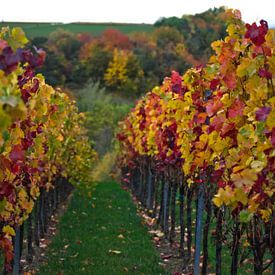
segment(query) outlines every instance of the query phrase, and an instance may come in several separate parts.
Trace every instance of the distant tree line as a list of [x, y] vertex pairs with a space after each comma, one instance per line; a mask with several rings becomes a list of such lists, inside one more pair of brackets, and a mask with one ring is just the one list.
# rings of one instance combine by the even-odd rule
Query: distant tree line
[[97, 82], [109, 92], [118, 94], [124, 97], [136, 98], [142, 93], [159, 84], [165, 75], [169, 75], [172, 70], [176, 70], [182, 73], [189, 67], [203, 64], [211, 54], [210, 43], [225, 36], [226, 22], [224, 8], [215, 8], [200, 14], [192, 15], [185, 15], [180, 18], [176, 17], [162, 18], [155, 23], [155, 30], [151, 33], [138, 32], [127, 35], [115, 29], [106, 30], [99, 36], [93, 36], [87, 33], [75, 34], [60, 29], [52, 33], [47, 37], [37, 37], [32, 40], [33, 44], [46, 50], [47, 54], [45, 65], [41, 70], [48, 83], [54, 86], [64, 86], [76, 91], [82, 88], [90, 81]]

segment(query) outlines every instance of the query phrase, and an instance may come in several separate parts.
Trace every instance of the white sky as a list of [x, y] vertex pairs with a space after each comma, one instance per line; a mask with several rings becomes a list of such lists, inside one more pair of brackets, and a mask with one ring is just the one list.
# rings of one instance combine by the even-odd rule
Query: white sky
[[275, 26], [275, 0], [167, 0], [88, 0], [20, 0], [1, 0], [0, 21], [28, 21], [51, 22], [106, 22], [120, 22], [143, 23], [154, 23], [159, 17], [179, 16], [186, 14], [190, 14], [199, 13], [213, 7], [226, 6], [232, 8], [237, 8], [241, 10], [243, 16], [243, 20], [250, 23], [262, 19], [267, 20], [270, 26]]

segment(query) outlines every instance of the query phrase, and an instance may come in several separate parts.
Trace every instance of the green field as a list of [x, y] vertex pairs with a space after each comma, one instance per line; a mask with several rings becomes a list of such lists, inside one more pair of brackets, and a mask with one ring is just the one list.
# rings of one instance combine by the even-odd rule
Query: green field
[[75, 33], [89, 33], [93, 35], [98, 35], [107, 29], [116, 29], [126, 34], [133, 32], [151, 32], [154, 28], [154, 26], [150, 24], [139, 24], [117, 23], [70, 23], [66, 24], [60, 23], [35, 23], [13, 22], [1, 22], [0, 27], [10, 26], [11, 27], [22, 27], [28, 37], [31, 38], [41, 36], [48, 36], [52, 32], [59, 28]]
[[61, 219], [59, 226], [58, 234], [53, 237], [53, 241], [46, 252], [46, 261], [41, 267], [37, 274], [42, 275], [53, 274], [69, 274], [118, 275], [122, 274], [151, 275], [165, 275], [168, 273], [158, 264], [161, 260], [159, 255], [151, 240], [146, 228], [141, 222], [140, 218], [136, 213], [136, 208], [131, 200], [130, 194], [126, 191], [121, 189], [120, 185], [114, 182], [99, 183], [95, 190], [92, 190], [92, 198], [84, 197], [76, 190], [74, 194], [68, 210]]

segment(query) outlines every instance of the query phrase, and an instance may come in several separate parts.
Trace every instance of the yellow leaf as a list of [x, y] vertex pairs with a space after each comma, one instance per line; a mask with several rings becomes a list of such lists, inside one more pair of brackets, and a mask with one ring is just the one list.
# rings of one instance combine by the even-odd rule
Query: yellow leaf
[[22, 188], [22, 190], [21, 188], [18, 194], [19, 200], [25, 200], [27, 196], [27, 195], [26, 191]]
[[247, 166], [240, 166], [242, 165], [233, 167], [233, 173], [236, 173], [241, 170], [245, 168]]
[[37, 198], [39, 196], [40, 192], [39, 187], [35, 186], [32, 186], [31, 189], [30, 193], [33, 198]]
[[245, 169], [239, 173], [235, 174], [231, 174], [231, 179], [234, 183], [236, 187], [240, 188], [244, 186], [251, 187], [257, 179], [257, 173], [255, 170], [249, 169]]
[[242, 203], [244, 205], [246, 205], [248, 201], [247, 195], [246, 194], [242, 189], [238, 188], [237, 187], [234, 191], [236, 192], [234, 192], [235, 196], [235, 200]]
[[258, 206], [259, 208], [259, 203], [256, 203], [257, 199], [259, 196], [259, 194], [256, 194], [256, 195], [249, 199], [248, 206], [248, 210], [250, 213], [254, 213], [257, 212]]
[[220, 188], [214, 198], [213, 201], [219, 208], [222, 204], [229, 205], [234, 201], [234, 195], [232, 189], [228, 186], [224, 187], [226, 188]]
[[271, 130], [274, 126], [275, 128], [275, 109], [273, 108], [271, 112], [269, 114], [266, 121], [266, 124]]
[[213, 202], [217, 207], [221, 207], [223, 204], [223, 202], [221, 198], [217, 196], [215, 196], [212, 201], [213, 201]]
[[12, 29], [12, 35], [15, 40], [23, 44], [23, 45], [28, 43], [28, 39], [26, 37], [24, 32], [21, 28], [17, 27], [16, 27]]
[[237, 71], [237, 75], [240, 77], [248, 76], [250, 77], [257, 72], [256, 67], [256, 63], [250, 58], [245, 58], [247, 59], [242, 59], [242, 61], [240, 65], [238, 66]]
[[268, 222], [269, 218], [270, 218], [272, 211], [271, 209], [263, 210], [263, 209], [259, 211], [262, 217], [262, 219], [266, 222]]
[[221, 101], [225, 107], [227, 107], [231, 106], [232, 102], [232, 98], [231, 100], [228, 93], [226, 93], [222, 96]]
[[64, 139], [63, 135], [61, 133], [57, 138], [58, 141], [62, 142]]
[[262, 171], [265, 166], [265, 163], [261, 161], [257, 160], [255, 160], [251, 162], [251, 168], [254, 170], [258, 173], [258, 172]]
[[11, 226], [7, 225], [5, 226], [4, 226], [2, 230], [3, 232], [3, 233], [13, 236], [15, 236], [15, 232], [13, 228]]

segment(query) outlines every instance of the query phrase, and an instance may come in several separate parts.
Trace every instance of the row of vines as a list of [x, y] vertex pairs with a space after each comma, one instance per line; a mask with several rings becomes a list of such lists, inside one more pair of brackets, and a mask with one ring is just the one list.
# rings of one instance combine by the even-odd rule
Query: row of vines
[[4, 27], [0, 33], [0, 247], [4, 254], [6, 270], [10, 270], [14, 252], [13, 247], [15, 231], [19, 228], [32, 212], [36, 201], [42, 192], [47, 193], [54, 189], [57, 182], [65, 178], [73, 185], [81, 187], [89, 184], [89, 178], [88, 174], [96, 156], [88, 140], [84, 126], [85, 116], [78, 112], [74, 101], [61, 91], [46, 84], [42, 75], [35, 73], [35, 68], [41, 66], [45, 59], [45, 51], [30, 46], [22, 30], [18, 28], [11, 29]]
[[[228, 14], [229, 22], [227, 30], [228, 35], [224, 40], [213, 42], [212, 47], [215, 52], [206, 65], [190, 69], [182, 76], [174, 71], [170, 77], [165, 78], [162, 85], [153, 89], [141, 98], [121, 126], [118, 136], [121, 146], [121, 165], [125, 182], [129, 183], [135, 194], [157, 219], [166, 236], [171, 242], [175, 241], [175, 231], [177, 213], [175, 201], [179, 201], [180, 253], [185, 258], [185, 265], [195, 258], [193, 274], [199, 274], [200, 258], [200, 243], [203, 238], [202, 274], [209, 272], [208, 259], [208, 251], [210, 228], [214, 239], [216, 260], [215, 273], [224, 275], [222, 261], [222, 249], [231, 251], [231, 274], [237, 274], [238, 266], [252, 255], [251, 264], [254, 268], [255, 274], [261, 274], [273, 264], [275, 256], [275, 211], [274, 207], [275, 179], [275, 32], [269, 29], [266, 21], [261, 20], [259, 24], [243, 24], [239, 11], [229, 10]], [[193, 208], [196, 207], [196, 227], [192, 228]], [[192, 258], [191, 254], [192, 238], [195, 234], [195, 248]]]

